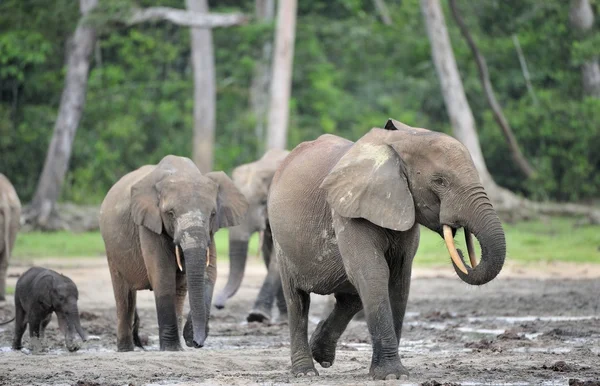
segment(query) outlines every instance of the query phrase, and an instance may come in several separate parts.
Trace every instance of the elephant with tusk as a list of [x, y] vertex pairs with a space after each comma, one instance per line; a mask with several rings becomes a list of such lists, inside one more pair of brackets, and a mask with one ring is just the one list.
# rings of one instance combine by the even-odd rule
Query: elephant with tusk
[[216, 267], [217, 253], [213, 235], [218, 229], [237, 225], [244, 216], [248, 205], [244, 197], [224, 172], [213, 172], [203, 175], [190, 159], [170, 155], [165, 157], [156, 165], [146, 165], [122, 177], [110, 190], [102, 203], [100, 217], [100, 228], [105, 245], [117, 308], [117, 343], [119, 351], [132, 351], [137, 329], [135, 306], [137, 290], [153, 289], [158, 317], [160, 349], [168, 351], [181, 350], [180, 339], [180, 328], [185, 297], [189, 289], [190, 312], [182, 334], [189, 347], [202, 347], [208, 334], [208, 322], [213, 292], [217, 274]]
[[[355, 143], [327, 133], [314, 141], [302, 143], [293, 150], [274, 176], [268, 202], [269, 219], [284, 292], [287, 304], [291, 339], [292, 372], [295, 376], [318, 375], [313, 359], [323, 367], [332, 366], [337, 342], [354, 315], [363, 308], [373, 347], [370, 375], [375, 379], [393, 379], [407, 377], [408, 371], [401, 362], [398, 350], [409, 292], [412, 262], [419, 243], [419, 224], [429, 228], [444, 239], [457, 275], [467, 284], [482, 285], [497, 277], [503, 266], [506, 252], [505, 235], [500, 221], [482, 185], [468, 150], [459, 141], [445, 134], [407, 126], [390, 118], [384, 129], [374, 128]], [[319, 323], [310, 340], [307, 333], [310, 293], [335, 294], [336, 304], [328, 317]], [[459, 228], [464, 228], [471, 267], [467, 266], [460, 251], [454, 246], [454, 235]], [[477, 263], [471, 234], [478, 238], [482, 249], [481, 260]]]

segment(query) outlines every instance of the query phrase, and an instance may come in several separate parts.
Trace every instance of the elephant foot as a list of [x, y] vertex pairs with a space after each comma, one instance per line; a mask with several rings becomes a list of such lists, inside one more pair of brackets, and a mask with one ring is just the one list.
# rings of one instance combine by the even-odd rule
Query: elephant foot
[[183, 351], [183, 349], [178, 341], [174, 342], [161, 342], [160, 345], [160, 351]]
[[123, 339], [117, 341], [117, 351], [120, 352], [125, 352], [134, 351], [134, 348], [133, 339]]
[[44, 352], [44, 348], [42, 342], [39, 338], [34, 337], [34, 338], [31, 339], [31, 348], [32, 354], [37, 355], [41, 354]]
[[312, 364], [311, 365], [293, 366], [292, 370], [292, 374], [296, 377], [298, 378], [303, 377], [307, 377], [318, 376], [319, 374]]
[[269, 322], [271, 318], [270, 313], [257, 309], [255, 309], [251, 311], [247, 317], [247, 321], [250, 323], [251, 322], [268, 323]]
[[311, 350], [312, 357], [324, 368], [328, 368], [333, 364], [335, 357], [336, 342], [329, 339], [329, 334], [323, 331], [324, 321], [320, 321], [315, 331], [312, 335], [310, 341], [309, 346]]
[[72, 343], [67, 345], [66, 346], [69, 352], [74, 352], [78, 351], [81, 347], [80, 345], [76, 343]]
[[375, 380], [408, 380], [409, 373], [407, 369], [403, 366], [399, 360], [390, 361], [383, 362], [376, 365], [372, 365], [369, 373], [373, 378]]

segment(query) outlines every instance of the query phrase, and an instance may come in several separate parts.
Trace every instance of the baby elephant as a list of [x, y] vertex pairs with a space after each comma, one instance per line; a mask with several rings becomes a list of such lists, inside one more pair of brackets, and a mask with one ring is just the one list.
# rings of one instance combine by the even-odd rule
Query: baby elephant
[[28, 323], [33, 353], [41, 352], [45, 330], [51, 319], [52, 311], [56, 313], [60, 327], [65, 335], [65, 345], [70, 352], [79, 350], [79, 345], [75, 341], [75, 330], [79, 334], [83, 341], [87, 341], [87, 336], [81, 327], [79, 313], [77, 305], [78, 291], [74, 282], [69, 278], [52, 270], [39, 267], [33, 267], [26, 271], [17, 282], [15, 292], [15, 330], [13, 344], [13, 349], [18, 350], [22, 348], [22, 337]]

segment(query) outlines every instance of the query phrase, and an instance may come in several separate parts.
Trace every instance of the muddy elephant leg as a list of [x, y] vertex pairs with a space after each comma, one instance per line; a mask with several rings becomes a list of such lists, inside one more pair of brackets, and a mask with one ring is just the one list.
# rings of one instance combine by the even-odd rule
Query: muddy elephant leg
[[163, 244], [163, 240], [146, 228], [140, 226], [140, 240], [142, 247], [142, 252], [144, 261], [152, 289], [154, 293], [159, 330], [160, 351], [181, 351], [176, 305], [176, 292], [177, 288], [176, 281], [177, 267], [174, 252], [170, 255], [170, 251], [174, 251], [174, 246]]
[[13, 350], [20, 350], [22, 347], [22, 337], [27, 327], [27, 321], [25, 312], [20, 303], [18, 299], [16, 299], [15, 304], [15, 327], [13, 341], [12, 346]]
[[310, 302], [310, 295], [302, 290], [297, 289], [290, 280], [290, 275], [284, 270], [281, 277], [283, 288], [288, 306], [289, 325], [291, 349], [292, 374], [297, 377], [318, 375], [313, 362], [308, 341], [308, 317]]
[[119, 352], [134, 351], [134, 346], [133, 333], [132, 329], [134, 320], [136, 301], [136, 291], [132, 290], [122, 276], [112, 268], [110, 270], [114, 294], [116, 303], [117, 323], [117, 348]]
[[391, 268], [391, 279], [389, 285], [390, 302], [392, 309], [392, 313], [394, 321], [394, 330], [396, 334], [397, 342], [397, 346], [398, 348], [401, 337], [403, 322], [406, 310], [409, 294], [411, 278], [412, 262], [414, 254], [410, 255], [398, 256], [398, 258], [393, 260], [394, 262]]
[[384, 253], [389, 247], [389, 243], [386, 238], [369, 224], [358, 220], [343, 218], [334, 215], [334, 228], [344, 230], [337, 233], [338, 245], [344, 266], [350, 281], [358, 291], [364, 308], [367, 323], [372, 342], [373, 352], [370, 373], [375, 380], [392, 379], [398, 379], [408, 376], [408, 371], [402, 364], [398, 353], [394, 322], [389, 292], [390, 270]]
[[260, 290], [252, 310], [247, 317], [247, 322], [268, 322], [271, 318], [271, 312], [275, 296], [281, 289], [281, 281], [278, 263], [276, 258], [273, 256], [271, 257], [267, 275]]
[[287, 305], [285, 301], [285, 297], [281, 283], [280, 279], [277, 291], [276, 298], [277, 307], [279, 311], [279, 315], [277, 321], [279, 323], [288, 323]]
[[338, 340], [355, 314], [362, 309], [362, 304], [359, 296], [355, 294], [349, 294], [339, 293], [335, 295], [336, 302], [333, 309], [327, 319], [320, 322], [310, 339], [310, 346], [313, 358], [324, 368], [330, 367], [333, 363], [335, 358], [335, 351]]
[[45, 317], [43, 313], [33, 309], [29, 313], [29, 321], [28, 319], [29, 328], [31, 349], [33, 354], [39, 354], [43, 351], [43, 347], [40, 336], [40, 331], [42, 322]]
[[50, 314], [44, 319], [43, 319], [41, 324], [40, 331], [40, 337], [42, 341], [45, 339], [45, 333], [46, 329], [52, 318], [52, 314]]

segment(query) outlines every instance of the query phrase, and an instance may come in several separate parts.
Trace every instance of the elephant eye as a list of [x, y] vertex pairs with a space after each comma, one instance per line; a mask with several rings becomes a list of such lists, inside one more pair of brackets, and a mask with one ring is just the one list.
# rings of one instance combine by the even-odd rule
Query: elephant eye
[[173, 210], [168, 210], [167, 213], [167, 215], [171, 217], [175, 217], [175, 214]]
[[447, 183], [445, 179], [441, 177], [437, 177], [433, 179], [434, 184], [435, 184], [441, 187], [446, 187], [447, 185]]

